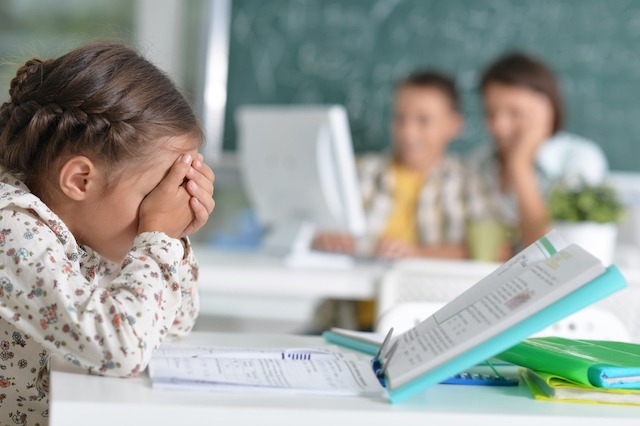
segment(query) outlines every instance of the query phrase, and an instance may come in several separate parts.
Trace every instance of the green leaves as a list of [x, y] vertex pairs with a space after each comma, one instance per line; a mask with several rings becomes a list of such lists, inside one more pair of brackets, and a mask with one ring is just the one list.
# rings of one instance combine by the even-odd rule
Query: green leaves
[[621, 203], [618, 201], [617, 194], [614, 188], [606, 185], [598, 186], [584, 186], [580, 189], [571, 189], [565, 185], [559, 185], [552, 191], [549, 204], [549, 209], [551, 217], [555, 220], [560, 220], [576, 222], [581, 221], [591, 221], [600, 223], [615, 222], [619, 222], [624, 218], [625, 210]]

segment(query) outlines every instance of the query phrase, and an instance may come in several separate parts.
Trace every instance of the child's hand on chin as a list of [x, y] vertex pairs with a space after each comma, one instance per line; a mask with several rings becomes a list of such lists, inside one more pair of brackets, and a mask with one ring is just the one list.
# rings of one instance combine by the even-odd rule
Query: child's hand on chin
[[192, 234], [205, 224], [215, 204], [212, 198], [214, 175], [210, 168], [201, 162], [202, 157], [198, 153], [198, 158], [192, 162], [191, 156], [184, 154], [176, 161], [167, 175], [152, 192], [147, 195], [140, 205], [139, 216], [138, 234], [145, 232], [157, 231], [164, 232], [172, 238], [180, 238]]

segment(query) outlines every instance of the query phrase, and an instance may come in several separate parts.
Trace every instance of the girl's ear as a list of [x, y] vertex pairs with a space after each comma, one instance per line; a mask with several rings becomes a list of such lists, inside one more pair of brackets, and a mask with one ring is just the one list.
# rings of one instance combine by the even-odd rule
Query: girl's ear
[[97, 182], [97, 170], [93, 163], [87, 157], [81, 156], [77, 156], [68, 160], [62, 167], [59, 174], [59, 185], [62, 192], [72, 200], [79, 201], [86, 199], [90, 192], [94, 190], [98, 187]]

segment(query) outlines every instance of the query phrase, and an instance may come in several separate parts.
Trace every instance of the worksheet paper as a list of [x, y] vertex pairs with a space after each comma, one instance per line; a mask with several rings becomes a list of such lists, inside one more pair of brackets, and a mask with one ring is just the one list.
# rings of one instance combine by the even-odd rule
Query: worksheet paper
[[214, 358], [262, 358], [300, 360], [304, 359], [308, 360], [329, 359], [357, 360], [356, 354], [350, 353], [341, 353], [336, 345], [321, 348], [247, 348], [187, 345], [164, 343], [153, 354], [153, 358], [172, 358], [191, 357]]
[[570, 293], [606, 271], [599, 260], [578, 246], [572, 244], [547, 259], [544, 253], [537, 255], [530, 247], [525, 255], [516, 257], [520, 261], [507, 263], [417, 326], [394, 339], [389, 347], [398, 344], [393, 357], [389, 359], [387, 369], [388, 382], [392, 389], [401, 386], [509, 328]]
[[[153, 356], [149, 366], [149, 373], [154, 387], [171, 389], [223, 391], [228, 392], [246, 391], [261, 392], [285, 392], [303, 394], [315, 394], [349, 396], [379, 396], [383, 394], [383, 388], [375, 375], [369, 362], [357, 360], [354, 354], [333, 353], [318, 349], [249, 349], [245, 352], [240, 348], [218, 348], [198, 347], [189, 354], [188, 346], [186, 352], [172, 344]], [[317, 357], [308, 359], [289, 359], [282, 357], [291, 351], [299, 354], [305, 351]]]

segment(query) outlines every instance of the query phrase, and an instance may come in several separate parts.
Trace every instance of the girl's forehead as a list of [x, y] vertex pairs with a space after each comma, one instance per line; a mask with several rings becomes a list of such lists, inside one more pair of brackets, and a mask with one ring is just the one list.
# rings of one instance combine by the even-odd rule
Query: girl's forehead
[[182, 152], [197, 151], [200, 145], [198, 138], [191, 135], [183, 135], [181, 136], [177, 136], [171, 137], [166, 139], [162, 145], [164, 149], [171, 151], [178, 152]]
[[189, 154], [194, 160], [197, 154], [198, 146], [197, 142], [183, 143], [181, 147], [174, 144], [162, 147], [151, 152], [148, 157], [139, 162], [140, 166], [137, 173], [127, 173], [124, 178], [129, 185], [147, 185], [156, 186], [169, 172], [174, 163], [184, 154]]

